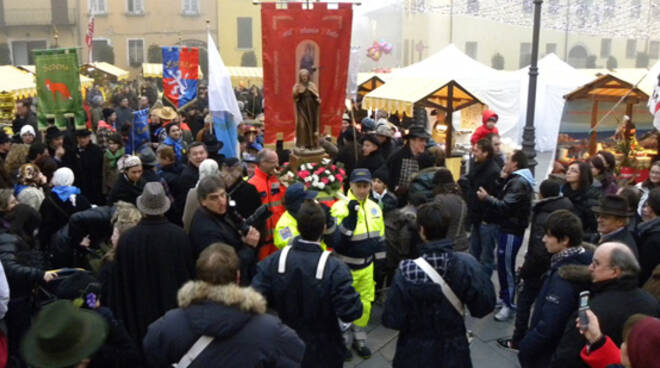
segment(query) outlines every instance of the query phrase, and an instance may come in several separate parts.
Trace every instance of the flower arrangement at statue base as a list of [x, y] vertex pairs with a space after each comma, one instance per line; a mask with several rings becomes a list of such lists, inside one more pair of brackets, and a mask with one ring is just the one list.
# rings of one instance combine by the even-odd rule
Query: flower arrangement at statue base
[[280, 181], [287, 186], [296, 182], [303, 183], [307, 189], [319, 192], [317, 200], [331, 207], [337, 199], [337, 193], [343, 189], [343, 183], [346, 178], [346, 173], [342, 166], [334, 164], [328, 159], [324, 159], [319, 163], [306, 163], [301, 165], [296, 174], [290, 169], [289, 163], [285, 163], [281, 171]]

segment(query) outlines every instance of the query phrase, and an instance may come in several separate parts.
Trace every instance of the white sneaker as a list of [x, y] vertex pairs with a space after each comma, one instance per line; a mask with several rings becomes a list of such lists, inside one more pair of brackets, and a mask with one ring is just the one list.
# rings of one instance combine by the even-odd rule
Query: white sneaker
[[506, 321], [512, 318], [514, 314], [515, 313], [513, 309], [505, 305], [494, 315], [494, 319], [498, 321]]

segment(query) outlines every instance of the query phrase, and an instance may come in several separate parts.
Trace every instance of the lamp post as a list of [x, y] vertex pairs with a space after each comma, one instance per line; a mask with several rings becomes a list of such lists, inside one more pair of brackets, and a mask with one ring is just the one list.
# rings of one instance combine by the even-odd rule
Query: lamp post
[[529, 79], [527, 109], [526, 122], [523, 134], [523, 152], [528, 156], [530, 169], [533, 173], [537, 163], [535, 159], [536, 155], [535, 146], [535, 133], [534, 120], [538, 69], [537, 65], [538, 61], [541, 9], [543, 0], [534, 0], [534, 9], [533, 32], [531, 60], [531, 64], [529, 70]]

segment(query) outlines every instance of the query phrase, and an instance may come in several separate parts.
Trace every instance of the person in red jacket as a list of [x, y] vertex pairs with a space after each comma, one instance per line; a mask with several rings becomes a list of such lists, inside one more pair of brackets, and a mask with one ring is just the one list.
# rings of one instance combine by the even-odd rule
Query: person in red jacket
[[476, 144], [480, 139], [485, 138], [490, 134], [495, 134], [500, 135], [496, 126], [495, 126], [498, 120], [498, 115], [494, 112], [490, 110], [484, 110], [482, 113], [482, 121], [483, 125], [477, 128], [471, 137], [470, 141], [472, 145]]
[[262, 149], [257, 155], [258, 165], [253, 176], [247, 182], [254, 185], [259, 193], [262, 203], [267, 205], [272, 214], [266, 223], [266, 232], [262, 238], [264, 242], [263, 246], [259, 250], [258, 259], [262, 260], [277, 250], [273, 243], [273, 231], [280, 217], [285, 211], [283, 203], [286, 187], [281, 184], [276, 174], [276, 169], [279, 163], [278, 156], [276, 152], [270, 149]]

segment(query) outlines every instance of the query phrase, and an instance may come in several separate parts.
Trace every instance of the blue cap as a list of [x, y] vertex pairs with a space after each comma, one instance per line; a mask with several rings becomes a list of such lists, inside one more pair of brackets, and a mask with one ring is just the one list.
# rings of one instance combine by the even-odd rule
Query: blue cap
[[372, 176], [369, 170], [364, 168], [360, 168], [353, 170], [350, 176], [350, 183], [365, 182], [371, 182], [372, 180]]
[[289, 204], [296, 202], [313, 199], [317, 196], [318, 192], [311, 190], [305, 190], [304, 184], [300, 183], [294, 183], [287, 188], [285, 194], [285, 202]]

